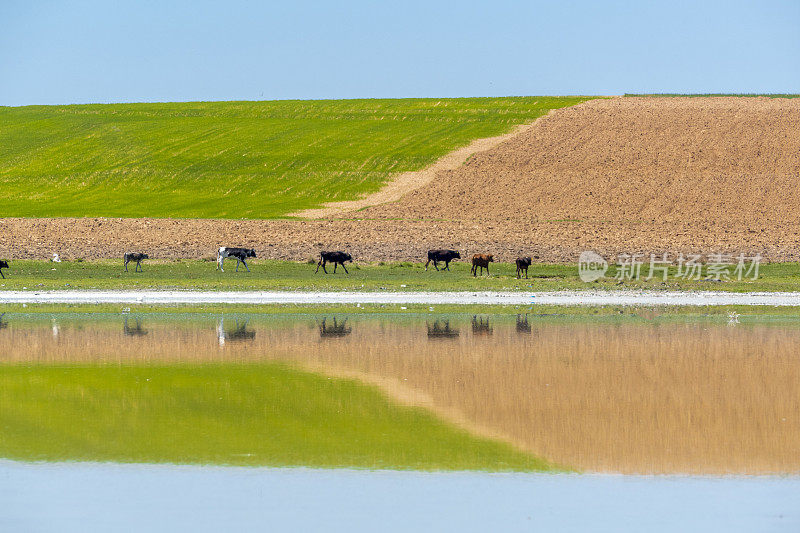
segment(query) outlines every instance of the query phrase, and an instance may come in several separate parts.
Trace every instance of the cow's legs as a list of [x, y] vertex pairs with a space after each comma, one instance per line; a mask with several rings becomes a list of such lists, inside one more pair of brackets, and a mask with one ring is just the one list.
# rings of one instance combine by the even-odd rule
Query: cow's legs
[[451, 261], [447, 260], [445, 262], [445, 267], [444, 269], [449, 271], [449, 262]]
[[342, 265], [347, 275], [348, 274], [350, 273], [348, 272], [344, 263], [342, 263]]
[[3, 272], [2, 274], [2, 269], [0, 269], [0, 277], [2, 277], [2, 279], [5, 279]]
[[429, 258], [428, 260], [425, 264], [425, 268], [426, 272], [428, 270], [428, 266], [431, 261]]
[[237, 261], [237, 262], [235, 271], [238, 272], [239, 262], [240, 264], [241, 260], [238, 256], [237, 258], [236, 257]]
[[477, 266], [476, 264], [473, 264], [471, 268], [471, 273], [474, 277], [476, 276]]
[[250, 273], [249, 269], [248, 264], [247, 266], [246, 260], [244, 260], [242, 261], [248, 273], [249, 271]]
[[315, 271], [315, 274], [318, 273], [319, 268], [322, 263], [322, 259], [321, 258], [318, 262], [317, 267]]
[[339, 263], [335, 262], [334, 263], [334, 271], [333, 273], [335, 274]]
[[141, 272], [141, 265], [140, 261], [137, 261], [136, 267], [135, 271]]
[[438, 265], [438, 261], [434, 259], [433, 262], [434, 266], [437, 271], [439, 271]]
[[124, 262], [125, 271], [128, 272], [128, 267], [129, 259], [126, 258]]
[[218, 270], [224, 272], [224, 258], [222, 255], [218, 255], [218, 261], [217, 259], [218, 266]]

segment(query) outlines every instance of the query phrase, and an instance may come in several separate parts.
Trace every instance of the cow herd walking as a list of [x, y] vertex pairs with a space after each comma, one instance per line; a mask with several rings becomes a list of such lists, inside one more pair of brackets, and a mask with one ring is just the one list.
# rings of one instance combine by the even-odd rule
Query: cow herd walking
[[[244, 265], [245, 269], [250, 272], [247, 262], [248, 258], [256, 258], [255, 249], [239, 247], [220, 247], [217, 252], [217, 270], [224, 272], [224, 259], [236, 259], [236, 269], [237, 273], [240, 264]], [[426, 272], [431, 262], [437, 271], [449, 270], [450, 261], [462, 258], [458, 251], [450, 249], [432, 249], [427, 252]], [[324, 273], [328, 273], [326, 265], [330, 263], [334, 265], [333, 273], [336, 273], [337, 267], [341, 266], [346, 274], [350, 274], [344, 263], [353, 261], [351, 254], [341, 251], [322, 251], [315, 272], [317, 274], [321, 266]], [[482, 276], [484, 269], [489, 276], [489, 263], [494, 262], [494, 254], [474, 254], [472, 258], [472, 265], [470, 273], [477, 278], [479, 268]], [[124, 268], [127, 273], [129, 263], [135, 263], [134, 272], [143, 272], [141, 262], [149, 257], [148, 253], [134, 252], [126, 252], [123, 256]], [[528, 280], [528, 268], [532, 262], [531, 257], [521, 257], [516, 259], [516, 279], [521, 279], [522, 273]], [[8, 261], [0, 260], [0, 277], [5, 278], [2, 269], [9, 269]], [[440, 269], [439, 263], [444, 263], [444, 267]]]

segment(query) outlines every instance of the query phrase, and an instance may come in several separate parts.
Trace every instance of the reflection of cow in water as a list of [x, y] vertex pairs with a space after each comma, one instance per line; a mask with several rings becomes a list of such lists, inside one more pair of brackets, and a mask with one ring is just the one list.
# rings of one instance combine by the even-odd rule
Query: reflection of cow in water
[[338, 338], [346, 336], [350, 334], [353, 328], [347, 326], [347, 317], [340, 323], [338, 322], [336, 317], [333, 317], [333, 324], [327, 323], [327, 317], [322, 319], [319, 328], [321, 338]]
[[531, 334], [531, 327], [528, 322], [527, 314], [525, 315], [520, 315], [518, 314], [516, 318], [516, 332], [524, 334]]
[[474, 335], [489, 335], [493, 334], [493, 329], [490, 324], [490, 319], [487, 317], [480, 317], [480, 318], [473, 314], [472, 323], [472, 331]]
[[220, 346], [224, 345], [226, 341], [236, 342], [253, 340], [255, 337], [255, 331], [247, 329], [248, 320], [241, 321], [237, 319], [233, 328], [226, 330], [224, 326], [224, 319], [220, 317], [217, 328], [218, 340]]
[[128, 317], [125, 316], [123, 330], [124, 328], [124, 335], [129, 336], [143, 336], [148, 334], [148, 330], [142, 328], [139, 318], [134, 319], [136, 324], [132, 326], [128, 324]]
[[4, 322], [3, 319], [6, 313], [0, 313], [0, 329], [6, 328], [8, 327], [8, 323]]
[[454, 338], [459, 336], [459, 330], [451, 328], [449, 320], [440, 320], [436, 319], [432, 325], [426, 322], [428, 338]]

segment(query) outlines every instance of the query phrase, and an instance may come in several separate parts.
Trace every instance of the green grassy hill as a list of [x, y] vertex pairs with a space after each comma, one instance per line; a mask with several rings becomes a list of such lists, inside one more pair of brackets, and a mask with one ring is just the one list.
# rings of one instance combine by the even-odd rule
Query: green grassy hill
[[0, 213], [5, 217], [103, 216], [116, 217], [273, 218], [330, 201], [353, 199], [378, 189], [391, 174], [423, 168], [448, 152], [478, 138], [506, 133], [515, 125], [529, 122], [555, 108], [577, 104], [588, 99], [579, 97], [514, 97], [502, 98], [231, 102], [0, 107]]

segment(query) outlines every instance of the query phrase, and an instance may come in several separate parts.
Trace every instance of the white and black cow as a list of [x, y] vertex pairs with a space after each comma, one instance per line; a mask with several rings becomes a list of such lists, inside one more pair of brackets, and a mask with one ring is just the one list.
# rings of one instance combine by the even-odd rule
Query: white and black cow
[[236, 271], [238, 271], [239, 263], [243, 263], [249, 273], [249, 269], [246, 261], [248, 257], [257, 257], [254, 249], [234, 247], [220, 247], [218, 251], [217, 258], [218, 269], [224, 272], [223, 264], [225, 258], [236, 258], [237, 262]]
[[126, 273], [128, 270], [128, 263], [132, 261], [136, 263], [135, 272], [141, 272], [141, 261], [150, 257], [146, 254], [142, 253], [126, 252], [123, 257], [124, 261], [124, 266]]

